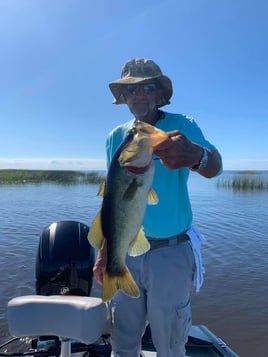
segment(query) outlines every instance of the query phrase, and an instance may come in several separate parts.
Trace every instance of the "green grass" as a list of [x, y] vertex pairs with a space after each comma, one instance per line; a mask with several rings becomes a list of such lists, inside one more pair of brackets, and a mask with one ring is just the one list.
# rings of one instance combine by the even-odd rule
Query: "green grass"
[[82, 183], [89, 184], [97, 184], [101, 182], [104, 178], [104, 174], [94, 171], [87, 173], [77, 171], [43, 170], [22, 170], [4, 169], [0, 171], [0, 184], [16, 184], [39, 183], [46, 183], [69, 184], [78, 184]]
[[243, 171], [238, 171], [238, 173], [236, 174], [241, 175], [259, 175], [259, 172], [258, 171], [250, 170], [241, 170]]
[[268, 181], [264, 178], [258, 172], [252, 171], [240, 171], [235, 176], [219, 178], [217, 182], [217, 187], [221, 188], [232, 189], [238, 191], [247, 191], [264, 190], [268, 189]]

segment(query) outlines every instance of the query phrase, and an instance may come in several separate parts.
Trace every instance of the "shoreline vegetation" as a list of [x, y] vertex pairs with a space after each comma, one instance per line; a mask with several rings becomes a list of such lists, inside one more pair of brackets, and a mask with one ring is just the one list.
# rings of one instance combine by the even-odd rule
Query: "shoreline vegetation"
[[68, 184], [99, 184], [105, 177], [105, 173], [98, 171], [92, 171], [87, 173], [79, 171], [59, 170], [39, 170], [7, 169], [0, 169], [0, 184], [18, 184], [41, 183]]
[[231, 177], [227, 177], [219, 178], [216, 184], [218, 188], [232, 189], [235, 191], [249, 191], [264, 190], [268, 189], [268, 180], [263, 177], [262, 176], [261, 172], [257, 171], [238, 171], [237, 174], [236, 174]]
[[[0, 185], [7, 184], [33, 184], [47, 183], [71, 185], [76, 184], [98, 184], [105, 179], [106, 175], [105, 171], [91, 171], [87, 172], [67, 170], [40, 170], [6, 169], [0, 169]], [[264, 190], [268, 189], [268, 182], [266, 177], [259, 171], [237, 171], [234, 175], [219, 177], [216, 183], [217, 188], [231, 189], [237, 191], [241, 191]]]

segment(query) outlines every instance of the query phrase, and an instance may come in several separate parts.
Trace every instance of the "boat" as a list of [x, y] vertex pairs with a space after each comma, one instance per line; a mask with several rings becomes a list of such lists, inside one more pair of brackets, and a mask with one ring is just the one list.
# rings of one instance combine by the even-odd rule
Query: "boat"
[[[7, 307], [7, 317], [10, 336], [3, 338], [0, 344], [0, 357], [22, 356], [43, 357], [107, 357], [111, 355], [110, 332], [110, 326], [111, 322], [109, 304], [104, 302], [97, 296], [91, 296], [93, 280], [92, 271], [95, 258], [95, 252], [88, 242], [87, 235], [89, 227], [81, 222], [67, 220], [52, 223], [43, 229], [40, 236], [36, 259], [35, 285], [37, 294], [16, 297], [10, 300]], [[186, 357], [234, 357], [238, 356], [225, 342], [215, 335], [205, 325], [196, 325], [191, 327], [186, 346]], [[141, 357], [156, 357], [156, 353], [151, 336], [149, 324], [142, 339], [142, 348]]]

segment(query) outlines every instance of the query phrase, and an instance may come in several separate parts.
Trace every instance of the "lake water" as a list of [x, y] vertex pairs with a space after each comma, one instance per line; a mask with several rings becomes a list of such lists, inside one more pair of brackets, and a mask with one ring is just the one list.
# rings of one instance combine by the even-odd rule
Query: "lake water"
[[[189, 186], [194, 216], [194, 222], [201, 230], [207, 239], [207, 243], [203, 249], [203, 258], [206, 270], [205, 281], [200, 293], [194, 294], [192, 299], [193, 323], [205, 325], [226, 342], [242, 357], [266, 357], [268, 353], [267, 341], [268, 333], [268, 191], [235, 191], [217, 187], [217, 178], [207, 180], [192, 172], [189, 182]], [[94, 185], [82, 185], [27, 184], [23, 185], [0, 185], [0, 240], [1, 244], [0, 265], [0, 337], [8, 335], [6, 316], [7, 301], [14, 297], [35, 293], [35, 258], [41, 230], [50, 223], [68, 219], [80, 221], [89, 225], [98, 210], [101, 200], [96, 195], [98, 187]], [[223, 175], [230, 177], [233, 173], [224, 171]], [[268, 180], [268, 172], [263, 172], [262, 176]]]

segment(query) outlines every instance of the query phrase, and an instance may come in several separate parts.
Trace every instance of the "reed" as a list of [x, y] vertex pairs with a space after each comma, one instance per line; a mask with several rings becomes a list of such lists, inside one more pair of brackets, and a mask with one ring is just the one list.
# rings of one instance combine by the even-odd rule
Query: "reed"
[[218, 179], [217, 183], [217, 187], [242, 191], [264, 190], [268, 189], [268, 184], [267, 180], [260, 175], [255, 172], [251, 171], [243, 171], [237, 173], [237, 175], [230, 177], [226, 177]]
[[46, 183], [69, 184], [80, 184], [82, 183], [87, 184], [97, 184], [101, 182], [104, 178], [104, 174], [94, 171], [87, 173], [76, 171], [45, 170], [30, 170], [2, 169], [0, 172], [0, 184], [16, 184], [39, 183]]

